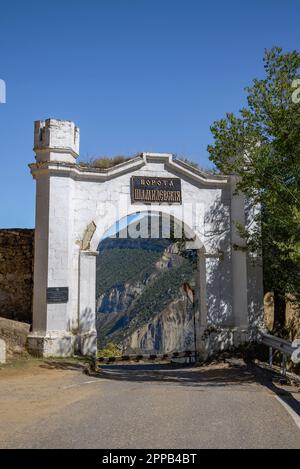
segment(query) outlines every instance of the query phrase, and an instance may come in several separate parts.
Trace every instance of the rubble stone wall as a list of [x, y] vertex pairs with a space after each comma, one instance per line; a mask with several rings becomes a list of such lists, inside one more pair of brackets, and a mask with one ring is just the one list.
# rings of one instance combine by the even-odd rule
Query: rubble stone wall
[[0, 317], [31, 323], [32, 319], [33, 274], [34, 240], [34, 229], [0, 229]]

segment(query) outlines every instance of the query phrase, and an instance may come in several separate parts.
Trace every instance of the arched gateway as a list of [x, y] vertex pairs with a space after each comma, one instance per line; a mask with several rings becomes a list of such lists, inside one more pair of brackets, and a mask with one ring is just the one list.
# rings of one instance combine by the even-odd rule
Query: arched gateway
[[[77, 164], [76, 160], [79, 150], [79, 130], [72, 122], [50, 119], [35, 122], [34, 147], [37, 162], [29, 166], [36, 183], [36, 212], [33, 317], [33, 330], [28, 339], [29, 348], [33, 353], [44, 356], [67, 356], [77, 352], [92, 356], [96, 350], [95, 307], [95, 285], [97, 248], [102, 236], [109, 227], [125, 216], [138, 212], [153, 210], [161, 214], [164, 237], [168, 237], [170, 233], [170, 219], [176, 219], [176, 227], [183, 223], [187, 249], [198, 249], [198, 280], [196, 288], [197, 347], [199, 353], [207, 353], [214, 347], [223, 348], [232, 343], [236, 344], [252, 335], [260, 319], [262, 308], [262, 279], [259, 259], [250, 258], [236, 228], [236, 224], [246, 225], [251, 223], [251, 214], [246, 211], [244, 196], [235, 192], [236, 181], [234, 176], [224, 176], [207, 174], [167, 154], [144, 153], [114, 167], [105, 170]], [[159, 236], [154, 225], [152, 235]]]

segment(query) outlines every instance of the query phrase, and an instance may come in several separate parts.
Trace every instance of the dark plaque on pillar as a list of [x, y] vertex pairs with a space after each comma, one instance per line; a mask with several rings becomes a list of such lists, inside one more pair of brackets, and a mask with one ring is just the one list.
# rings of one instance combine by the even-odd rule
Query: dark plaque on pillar
[[69, 288], [67, 287], [51, 287], [47, 288], [47, 302], [48, 304], [67, 303], [69, 299]]
[[145, 204], [153, 203], [158, 204], [164, 203], [167, 204], [182, 204], [181, 181], [179, 178], [172, 178], [141, 176], [131, 176], [131, 199], [133, 204], [139, 202]]

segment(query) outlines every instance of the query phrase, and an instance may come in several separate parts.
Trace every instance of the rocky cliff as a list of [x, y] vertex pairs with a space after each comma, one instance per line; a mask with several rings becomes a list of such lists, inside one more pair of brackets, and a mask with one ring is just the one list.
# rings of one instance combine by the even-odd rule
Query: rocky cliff
[[147, 279], [144, 279], [144, 281], [137, 280], [132, 282], [126, 282], [123, 284], [116, 285], [111, 288], [102, 294], [97, 298], [97, 311], [106, 315], [112, 313], [122, 313], [126, 311], [129, 307], [134, 299], [141, 293], [147, 283]]
[[190, 350], [194, 348], [194, 330], [193, 311], [192, 306], [182, 287], [178, 297], [169, 303], [169, 304], [162, 312], [155, 316], [147, 323], [137, 329], [123, 341], [124, 353], [146, 352], [149, 353], [166, 353], [174, 351], [179, 351]]
[[[190, 348], [193, 340], [192, 313], [191, 306], [181, 286], [192, 274], [192, 266], [190, 261], [179, 255], [174, 245], [169, 244], [164, 250], [148, 258], [144, 252], [145, 248], [128, 252], [128, 248], [115, 250], [110, 248], [106, 253], [106, 258], [111, 270], [110, 275], [111, 279], [122, 278], [127, 280], [115, 283], [104, 291], [100, 292], [97, 299], [97, 326], [99, 347], [103, 347], [108, 342], [113, 342], [129, 350], [153, 352], [160, 352]], [[126, 276], [126, 266], [128, 262], [124, 262], [124, 256], [132, 261], [134, 253], [135, 262], [142, 259], [140, 269], [130, 267], [130, 271]], [[112, 265], [119, 265], [125, 272], [113, 272]]]
[[148, 276], [142, 281], [134, 279], [130, 281], [113, 286], [98, 297], [96, 302], [97, 306], [96, 326], [98, 333], [98, 341], [100, 346], [104, 345], [108, 336], [126, 325], [128, 321], [126, 313], [129, 308], [135, 299], [141, 294], [145, 287], [149, 278]]

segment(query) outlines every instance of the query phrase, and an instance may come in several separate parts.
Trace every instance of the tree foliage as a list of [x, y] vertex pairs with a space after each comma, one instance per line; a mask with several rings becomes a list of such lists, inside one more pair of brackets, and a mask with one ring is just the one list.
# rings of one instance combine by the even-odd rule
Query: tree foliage
[[263, 79], [255, 79], [250, 87], [246, 88], [247, 94], [247, 106], [241, 109], [238, 116], [228, 112], [225, 118], [215, 122], [211, 127], [214, 143], [208, 147], [210, 159], [222, 173], [234, 174], [239, 177], [238, 189], [245, 193], [250, 204], [260, 206], [262, 210], [255, 214], [255, 223], [241, 234], [247, 239], [249, 250], [262, 250], [264, 265], [264, 280], [266, 289], [274, 291], [275, 303], [275, 319], [276, 327], [282, 327], [284, 323], [285, 297], [289, 293], [299, 304], [300, 290], [300, 129], [300, 104], [293, 97], [295, 81], [299, 74], [300, 56], [298, 52], [283, 53], [282, 49], [276, 47], [265, 51], [264, 60], [265, 75]]

